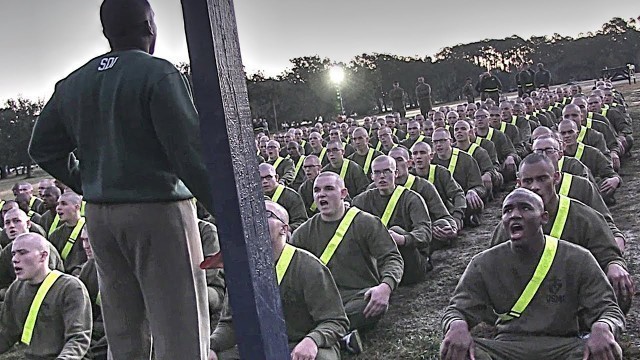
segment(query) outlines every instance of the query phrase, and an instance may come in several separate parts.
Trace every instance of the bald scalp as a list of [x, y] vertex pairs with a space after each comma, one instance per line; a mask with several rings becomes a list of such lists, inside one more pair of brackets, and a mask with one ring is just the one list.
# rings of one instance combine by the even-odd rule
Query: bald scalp
[[265, 209], [272, 212], [286, 224], [288, 225], [289, 223], [289, 215], [287, 211], [284, 207], [277, 203], [270, 200], [265, 200]]
[[403, 146], [398, 146], [390, 150], [388, 155], [393, 158], [400, 157], [404, 158], [406, 160], [410, 158], [409, 151]]
[[273, 165], [266, 163], [263, 163], [259, 164], [259, 171], [260, 173], [265, 172], [266, 174], [266, 172], [274, 174], [276, 173], [274, 168]]
[[563, 119], [558, 125], [558, 130], [562, 132], [561, 128], [564, 129], [565, 129], [568, 127], [572, 128], [573, 130], [577, 131], [577, 126], [575, 122], [571, 120], [567, 119]]
[[459, 126], [460, 125], [465, 125], [467, 129], [470, 129], [471, 127], [470, 123], [468, 121], [464, 120], [459, 120], [454, 124], [454, 128]]
[[267, 146], [273, 146], [278, 148], [279, 150], [280, 148], [280, 143], [277, 141], [275, 140], [271, 140], [267, 142]]
[[328, 171], [319, 174], [314, 181], [314, 187], [318, 179], [322, 179], [327, 178], [332, 180], [337, 188], [341, 190], [346, 188], [344, 181], [339, 175], [333, 172]]
[[341, 141], [337, 140], [332, 140], [327, 144], [327, 148], [329, 148], [329, 146], [334, 146], [341, 149], [344, 149], [343, 143]]
[[395, 160], [391, 157], [387, 155], [382, 155], [374, 159], [371, 166], [373, 167], [388, 162], [391, 169], [392, 170], [396, 170], [396, 164]]
[[357, 127], [353, 130], [352, 135], [352, 137], [356, 137], [357, 135], [357, 133], [362, 133], [360, 134], [364, 137], [368, 137], [368, 133], [366, 129], [362, 127]]
[[315, 165], [320, 165], [320, 160], [318, 156], [314, 155], [309, 155], [305, 157], [303, 164], [308, 165], [314, 164]]
[[25, 222], [29, 220], [28, 216], [27, 215], [23, 210], [16, 208], [9, 210], [5, 212], [4, 216], [3, 221], [7, 219], [8, 218], [17, 216], [18, 217]]
[[529, 203], [533, 207], [542, 212], [544, 212], [544, 203], [541, 197], [532, 191], [521, 187], [515, 189], [506, 196], [503, 205], [509, 200], [516, 199]]
[[82, 200], [81, 196], [71, 191], [66, 191], [60, 196], [59, 201], [63, 200], [73, 204], [76, 205], [80, 205]]
[[59, 188], [55, 186], [50, 186], [46, 188], [43, 193], [46, 195], [51, 195], [57, 198], [58, 198], [61, 196], [61, 192]]
[[123, 38], [129, 36], [144, 35], [144, 31], [146, 22], [151, 20], [151, 6], [147, 0], [105, 0], [100, 7], [100, 17], [103, 28], [103, 32], [107, 39], [114, 39]]
[[531, 136], [534, 140], [544, 135], [553, 135], [553, 133], [551, 129], [547, 127], [543, 126], [540, 126], [535, 129], [532, 132]]
[[428, 143], [421, 141], [420, 142], [416, 142], [412, 147], [411, 150], [412, 152], [417, 150], [419, 148], [424, 147], [429, 152], [431, 152], [431, 147]]
[[528, 165], [532, 165], [540, 163], [543, 163], [547, 170], [550, 175], [556, 172], [555, 168], [551, 159], [544, 154], [531, 153], [524, 158], [521, 162], [519, 168], [520, 173], [524, 167]]
[[29, 250], [33, 251], [48, 252], [48, 241], [42, 236], [36, 233], [27, 233], [19, 235], [13, 242], [12, 250], [20, 248]]

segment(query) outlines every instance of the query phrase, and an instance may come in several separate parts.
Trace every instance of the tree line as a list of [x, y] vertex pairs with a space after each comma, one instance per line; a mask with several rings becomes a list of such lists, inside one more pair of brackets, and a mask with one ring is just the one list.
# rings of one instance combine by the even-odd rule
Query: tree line
[[[551, 71], [553, 84], [597, 78], [603, 68], [623, 66], [628, 63], [636, 63], [640, 56], [640, 18], [625, 19], [616, 17], [606, 23], [597, 31], [579, 35], [575, 38], [556, 34], [525, 39], [515, 35], [502, 39], [489, 39], [444, 48], [433, 56], [411, 57], [377, 53], [356, 55], [349, 62], [340, 64], [345, 69], [345, 78], [339, 86], [346, 114], [370, 115], [384, 111], [389, 104], [387, 94], [394, 81], [399, 81], [407, 94], [407, 103], [417, 105], [414, 91], [418, 77], [423, 76], [431, 86], [433, 102], [448, 102], [460, 99], [465, 78], [469, 77], [476, 83], [480, 73], [493, 68], [506, 89], [516, 88], [515, 75], [519, 67], [525, 62], [533, 64], [541, 62]], [[336, 86], [329, 81], [329, 70], [337, 62], [315, 55], [291, 59], [291, 68], [276, 76], [268, 77], [261, 73], [247, 75], [247, 86], [252, 117], [267, 119], [271, 129], [305, 120], [313, 120], [320, 116], [326, 119], [334, 117], [341, 111]], [[31, 164], [26, 151], [32, 128], [44, 102], [20, 98], [8, 100], [0, 110], [0, 178], [7, 177], [7, 168]], [[176, 65], [187, 77], [191, 76], [189, 64]]]

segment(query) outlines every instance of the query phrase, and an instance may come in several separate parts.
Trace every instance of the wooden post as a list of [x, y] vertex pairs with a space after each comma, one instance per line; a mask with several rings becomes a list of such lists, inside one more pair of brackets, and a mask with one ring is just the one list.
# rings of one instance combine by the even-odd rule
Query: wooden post
[[234, 9], [232, 0], [181, 0], [193, 79], [194, 99], [201, 121], [201, 132], [204, 155], [210, 175], [210, 180], [213, 191], [214, 214], [217, 220], [218, 233], [224, 258], [227, 287], [233, 312], [234, 327], [241, 357], [245, 359], [260, 360], [285, 359], [290, 358], [278, 287], [275, 280], [271, 246], [265, 214], [264, 201], [257, 169], [257, 160], [251, 123], [245, 76], [242, 65]]

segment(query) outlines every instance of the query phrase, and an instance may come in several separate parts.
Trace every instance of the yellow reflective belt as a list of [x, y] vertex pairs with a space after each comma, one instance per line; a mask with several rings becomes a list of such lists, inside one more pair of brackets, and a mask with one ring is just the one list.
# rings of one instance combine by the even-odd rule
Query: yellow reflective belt
[[276, 189], [271, 199], [273, 202], [277, 202], [282, 194], [284, 190], [285, 186], [281, 184], [279, 184], [276, 188]]
[[456, 168], [457, 163], [460, 150], [456, 148], [453, 148], [452, 151], [452, 155], [450, 159], [450, 163], [449, 164], [448, 169], [451, 174], [453, 174]]
[[53, 269], [46, 277], [38, 289], [30, 307], [21, 336], [21, 342], [27, 345], [29, 345], [31, 341], [37, 318], [41, 305], [48, 292], [57, 279], [63, 274], [59, 271]]
[[563, 177], [560, 188], [559, 193], [561, 195], [565, 196], [569, 196], [569, 193], [571, 186], [573, 176], [572, 175], [567, 173], [563, 173], [562, 175]]
[[326, 266], [330, 260], [343, 239], [358, 212], [361, 210], [355, 207], [351, 207], [347, 212], [339, 224], [337, 229], [335, 233], [330, 240], [320, 257], [320, 261]]
[[470, 147], [467, 151], [470, 155], [474, 155], [472, 154], [476, 151], [475, 150], [480, 146], [478, 145], [474, 143], [475, 144], [471, 144]]
[[373, 158], [374, 150], [375, 149], [369, 148], [368, 152], [363, 168], [364, 173], [367, 174], [369, 170]]
[[564, 155], [558, 162], [558, 168], [560, 172], [561, 170], [561, 173], [563, 168], [565, 157]]
[[529, 281], [524, 290], [510, 311], [505, 314], [497, 314], [501, 320], [508, 321], [520, 317], [536, 294], [541, 284], [546, 277], [553, 263], [557, 251], [558, 243], [558, 239], [551, 236], [545, 236], [545, 245], [543, 253], [531, 279]]
[[397, 186], [392, 195], [385, 209], [381, 220], [384, 225], [387, 226], [390, 219], [394, 211], [398, 201], [400, 197], [406, 188], [402, 186]]
[[506, 122], [501, 122], [500, 130], [501, 132], [505, 132], [507, 124]]
[[81, 217], [67, 240], [60, 255], [63, 261], [67, 258], [72, 249], [73, 245], [75, 244], [76, 240], [85, 224], [86, 220], [84, 217]]
[[276, 271], [277, 281], [278, 285], [280, 285], [284, 276], [285, 275], [293, 257], [296, 250], [296, 248], [289, 244], [285, 244], [281, 254], [276, 264]]
[[277, 169], [279, 165], [279, 164], [285, 159], [279, 156], [276, 160], [273, 165], [274, 169], [278, 170]]
[[85, 216], [85, 213], [86, 201], [81, 201], [81, 205], [80, 212], [81, 216]]
[[584, 139], [586, 134], [587, 128], [586, 126], [582, 126], [578, 137], [577, 140], [578, 143], [582, 143]]
[[428, 179], [429, 182], [433, 184], [435, 180], [436, 165], [430, 164], [429, 174]]
[[586, 121], [586, 125], [584, 125], [588, 128], [592, 128], [593, 120], [590, 118], [589, 117]]
[[53, 232], [57, 229], [60, 218], [58, 214], [56, 214], [50, 228], [48, 232], [48, 236], [50, 237]]
[[515, 126], [516, 125], [517, 115], [513, 115], [512, 117], [511, 124]]
[[340, 174], [339, 173], [340, 178], [344, 180], [348, 169], [349, 161], [348, 159], [343, 159], [343, 165], [342, 163]]
[[326, 153], [326, 148], [322, 148], [319, 158], [320, 162], [322, 163], [324, 157]]
[[380, 151], [382, 145], [380, 140], [378, 140], [378, 142], [376, 146], [375, 150]]
[[487, 133], [486, 139], [491, 140], [492, 140], [493, 135], [494, 131], [494, 129], [493, 128], [489, 128], [488, 135]]
[[36, 197], [34, 196], [32, 196], [29, 202], [29, 208], [32, 209], [33, 209], [33, 206], [36, 200]]
[[300, 169], [302, 166], [303, 162], [306, 157], [307, 156], [301, 155], [295, 166], [295, 170], [293, 179], [295, 180], [296, 179]]
[[415, 176], [411, 174], [408, 174], [407, 180], [405, 184], [403, 186], [408, 189], [411, 189], [415, 181]]
[[580, 143], [579, 142], [576, 153], [574, 157], [579, 160], [581, 160], [582, 157], [584, 152], [585, 146], [584, 144]]
[[551, 231], [549, 235], [556, 238], [561, 238], [567, 219], [571, 203], [570, 199], [568, 197], [560, 195], [560, 199], [556, 217], [553, 224]]

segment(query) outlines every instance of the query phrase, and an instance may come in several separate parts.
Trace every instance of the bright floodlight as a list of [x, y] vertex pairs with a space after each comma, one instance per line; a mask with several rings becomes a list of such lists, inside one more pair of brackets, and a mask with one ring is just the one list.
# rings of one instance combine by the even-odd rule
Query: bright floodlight
[[341, 67], [336, 65], [330, 68], [330, 78], [333, 83], [338, 84], [342, 82], [344, 78], [344, 69]]

